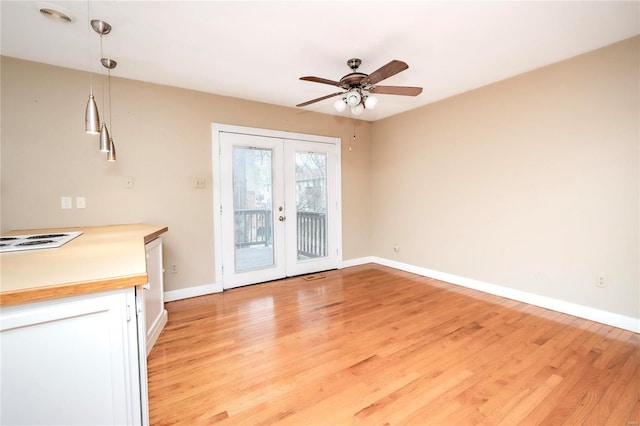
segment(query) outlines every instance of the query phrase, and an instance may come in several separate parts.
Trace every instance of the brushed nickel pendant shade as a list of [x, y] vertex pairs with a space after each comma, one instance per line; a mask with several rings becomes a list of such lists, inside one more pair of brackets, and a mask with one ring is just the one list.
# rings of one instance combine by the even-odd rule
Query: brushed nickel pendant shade
[[113, 142], [113, 139], [110, 139], [109, 151], [108, 152], [107, 157], [107, 161], [110, 162], [115, 162], [116, 160], [116, 151], [115, 146]]
[[92, 89], [86, 106], [85, 115], [85, 131], [90, 134], [100, 134], [100, 121], [98, 109]]
[[109, 147], [111, 138], [109, 132], [105, 123], [102, 123], [102, 126], [100, 131], [99, 146], [99, 150], [102, 152], [109, 152]]

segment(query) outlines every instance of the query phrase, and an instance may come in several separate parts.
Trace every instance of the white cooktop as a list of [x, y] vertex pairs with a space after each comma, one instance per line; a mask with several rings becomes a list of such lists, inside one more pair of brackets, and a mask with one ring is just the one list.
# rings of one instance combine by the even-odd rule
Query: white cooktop
[[0, 236], [0, 252], [6, 252], [43, 249], [58, 248], [82, 234], [79, 230], [72, 232], [67, 232], [43, 234], [17, 235], [7, 236]]

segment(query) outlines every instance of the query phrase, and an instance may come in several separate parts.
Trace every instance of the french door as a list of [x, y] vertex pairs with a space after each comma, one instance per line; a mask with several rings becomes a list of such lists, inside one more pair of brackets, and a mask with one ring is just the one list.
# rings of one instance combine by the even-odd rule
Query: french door
[[219, 213], [220, 255], [215, 256], [221, 264], [220, 272], [222, 285], [225, 289], [292, 276], [337, 268], [340, 256], [339, 237], [339, 148], [334, 139], [318, 137], [266, 131], [249, 133], [251, 132], [219, 131], [217, 139], [218, 145], [220, 209]]

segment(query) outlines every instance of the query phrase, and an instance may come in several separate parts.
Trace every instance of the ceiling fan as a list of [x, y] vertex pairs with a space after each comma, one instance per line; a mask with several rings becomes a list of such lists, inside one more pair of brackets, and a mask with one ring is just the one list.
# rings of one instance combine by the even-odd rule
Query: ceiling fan
[[424, 90], [420, 87], [398, 86], [379, 86], [377, 83], [407, 69], [408, 65], [404, 62], [397, 60], [393, 60], [369, 75], [358, 71], [362, 61], [356, 58], [347, 60], [347, 64], [353, 71], [337, 81], [311, 76], [300, 77], [300, 80], [322, 83], [342, 88], [344, 91], [334, 93], [296, 105], [298, 107], [302, 107], [339, 95], [343, 97], [334, 103], [334, 107], [340, 112], [345, 110], [348, 105], [355, 116], [363, 112], [365, 108], [373, 109], [378, 100], [372, 94], [384, 94], [410, 96], [417, 96]]

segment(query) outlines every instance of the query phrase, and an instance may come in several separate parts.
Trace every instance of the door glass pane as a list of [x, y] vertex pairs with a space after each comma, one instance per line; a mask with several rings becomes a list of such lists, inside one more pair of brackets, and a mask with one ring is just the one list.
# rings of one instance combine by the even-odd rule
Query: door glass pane
[[272, 184], [273, 180], [272, 163], [273, 150], [234, 146], [233, 153], [234, 226], [235, 244], [235, 268], [236, 272], [266, 267], [274, 265], [273, 233], [273, 215]]
[[296, 200], [297, 222], [297, 259], [302, 260], [323, 257], [327, 257], [327, 223], [326, 219], [327, 205], [327, 189], [326, 185], [327, 167], [327, 154], [306, 152], [296, 152]]

